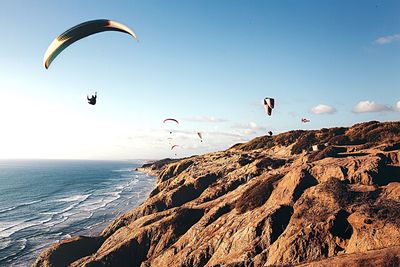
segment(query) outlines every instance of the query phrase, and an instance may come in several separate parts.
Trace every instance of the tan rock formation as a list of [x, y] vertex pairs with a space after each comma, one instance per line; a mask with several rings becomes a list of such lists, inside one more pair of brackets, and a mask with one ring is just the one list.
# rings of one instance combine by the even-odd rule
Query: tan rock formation
[[[377, 264], [381, 266], [394, 266], [399, 263], [400, 225], [400, 122], [386, 123], [370, 122], [347, 128], [322, 129], [318, 131], [293, 131], [272, 137], [259, 137], [245, 144], [238, 144], [227, 150], [174, 161], [169, 160], [147, 165], [142, 169], [159, 175], [157, 185], [146, 201], [138, 207], [114, 220], [98, 237], [86, 238], [80, 237], [63, 241], [42, 252], [34, 266], [153, 266], [259, 266], [304, 264], [312, 266], [365, 266]], [[312, 152], [311, 146], [319, 142], [328, 146], [322, 151]]]

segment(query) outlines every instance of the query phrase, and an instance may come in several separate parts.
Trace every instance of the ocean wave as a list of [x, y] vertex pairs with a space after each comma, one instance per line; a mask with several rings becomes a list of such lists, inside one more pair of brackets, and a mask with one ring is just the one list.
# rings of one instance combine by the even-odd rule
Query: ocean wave
[[86, 211], [94, 211], [105, 207], [109, 204], [117, 200], [121, 197], [120, 193], [122, 192], [120, 191], [116, 192], [112, 192], [104, 194], [106, 196], [96, 201], [89, 201], [79, 207], [81, 210]]
[[0, 210], [0, 214], [3, 213], [5, 213], [9, 211], [13, 210], [17, 208], [17, 206], [12, 206], [14, 207], [10, 207]]
[[93, 194], [77, 194], [79, 195], [74, 195], [72, 196], [59, 199], [56, 200], [56, 202], [73, 202], [77, 201], [78, 202], [82, 202], [84, 201], [92, 195]]
[[22, 203], [18, 205], [10, 207], [0, 210], [0, 214], [3, 213], [17, 209], [21, 207], [27, 206], [37, 203], [41, 202], [43, 200], [37, 200], [33, 201]]
[[26, 238], [23, 238], [18, 240], [12, 244], [11, 245], [15, 244], [19, 246], [18, 247], [16, 251], [10, 254], [9, 254], [2, 258], [0, 258], [0, 262], [6, 260], [12, 259], [16, 257], [19, 254], [26, 248], [26, 243], [27, 245], [28, 241]]
[[113, 191], [109, 192], [101, 192], [94, 193], [91, 197], [91, 199], [86, 200], [82, 205], [82, 203], [76, 208], [78, 208], [85, 211], [92, 211], [106, 207], [109, 204], [121, 198], [121, 193], [125, 191], [130, 191], [139, 181], [139, 179], [129, 179], [129, 181], [125, 183], [117, 185], [113, 188]]
[[20, 244], [19, 245], [19, 252], [23, 251], [26, 247], [27, 245], [28, 240], [25, 238], [23, 238], [19, 240]]
[[67, 216], [60, 216], [60, 218], [58, 219], [52, 219], [52, 220], [45, 223], [44, 222], [44, 226], [51, 228], [62, 223], [63, 223], [69, 219], [69, 217]]
[[[2, 261], [6, 261], [10, 262], [12, 260], [16, 259], [19, 254], [24, 251], [27, 245], [28, 241], [26, 238], [23, 238], [18, 240], [13, 244], [16, 244], [18, 247], [16, 251], [11, 253], [6, 256], [2, 258], [0, 258], [0, 262]], [[24, 265], [20, 265], [14, 264], [11, 266], [22, 266]]]
[[72, 237], [70, 234], [66, 234], [62, 236], [61, 239], [63, 240], [64, 239], [68, 239]]
[[50, 215], [54, 216], [55, 215], [63, 214], [73, 209], [79, 205], [87, 200], [93, 194], [77, 194], [79, 195], [74, 195], [70, 197], [67, 197], [55, 200], [55, 202], [62, 202], [66, 203], [75, 202], [75, 203], [69, 205], [61, 210], [49, 211], [41, 212], [40, 214]]
[[133, 169], [131, 168], [123, 168], [119, 169], [111, 170], [114, 172], [133, 172]]
[[[2, 222], [2, 226], [0, 229], [0, 236], [1, 238], [5, 238], [9, 237], [15, 233], [19, 232], [20, 231], [31, 227], [36, 226], [41, 224], [41, 222], [37, 222], [31, 221], [33, 222], [27, 221], [14, 221], [12, 222]], [[6, 225], [5, 227], [3, 226]]]
[[9, 247], [12, 243], [13, 242], [9, 239], [10, 240], [3, 240], [6, 238], [2, 238], [2, 240], [0, 240], [1, 241], [0, 244], [0, 251], [5, 249]]

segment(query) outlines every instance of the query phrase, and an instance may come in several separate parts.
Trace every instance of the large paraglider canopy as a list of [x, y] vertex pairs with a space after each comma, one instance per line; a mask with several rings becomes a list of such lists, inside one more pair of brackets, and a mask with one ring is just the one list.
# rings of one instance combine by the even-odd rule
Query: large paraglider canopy
[[44, 65], [46, 69], [48, 69], [53, 60], [66, 48], [73, 43], [81, 39], [94, 34], [106, 31], [114, 31], [126, 33], [130, 35], [137, 40], [138, 40], [137, 36], [135, 32], [125, 25], [118, 22], [106, 19], [99, 19], [85, 22], [75, 26], [69, 29], [60, 35], [51, 43], [46, 52], [44, 58]]
[[266, 112], [270, 117], [272, 114], [272, 109], [274, 109], [274, 106], [275, 102], [274, 98], [266, 97], [263, 101], [264, 107]]

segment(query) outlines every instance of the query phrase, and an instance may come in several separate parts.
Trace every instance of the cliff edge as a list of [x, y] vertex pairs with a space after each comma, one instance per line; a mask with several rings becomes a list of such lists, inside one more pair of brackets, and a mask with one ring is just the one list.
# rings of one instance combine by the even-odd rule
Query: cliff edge
[[97, 237], [75, 237], [56, 244], [42, 252], [32, 266], [231, 266], [268, 266], [285, 265], [324, 266], [328, 265], [369, 266], [400, 266], [400, 122], [390, 122], [382, 123], [374, 121], [355, 125], [349, 128], [342, 127], [309, 131], [292, 131], [271, 137], [267, 136], [259, 137], [243, 144], [238, 144], [227, 150], [178, 160], [166, 160], [145, 165], [141, 170], [158, 175], [157, 185], [144, 203], [116, 219]]

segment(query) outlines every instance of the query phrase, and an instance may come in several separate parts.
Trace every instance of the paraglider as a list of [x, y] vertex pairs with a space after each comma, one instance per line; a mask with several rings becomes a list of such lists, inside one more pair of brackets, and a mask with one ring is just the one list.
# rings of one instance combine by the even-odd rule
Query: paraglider
[[164, 120], [163, 123], [166, 123], [168, 121], [177, 122], [175, 123], [179, 124], [178, 120], [172, 118], [168, 118]]
[[94, 34], [106, 31], [113, 31], [122, 32], [131, 35], [134, 39], [138, 40], [137, 36], [134, 31], [125, 25], [118, 22], [106, 19], [99, 19], [85, 22], [75, 26], [69, 29], [60, 35], [51, 43], [46, 52], [44, 56], [44, 67], [48, 69], [53, 60], [66, 48], [75, 42], [81, 39]]
[[199, 131], [197, 134], [199, 137], [201, 142], [203, 142], [203, 138], [201, 133]]
[[174, 145], [171, 147], [171, 151], [172, 150], [177, 147], [179, 147], [179, 145]]
[[310, 122], [310, 120], [305, 118], [302, 118], [301, 121], [302, 123], [306, 123]]
[[264, 99], [263, 102], [266, 113], [270, 116], [272, 115], [272, 110], [274, 109], [274, 105], [275, 101], [274, 98], [270, 98], [268, 97]]
[[[168, 121], [172, 122], [176, 122], [174, 123], [179, 124], [179, 121], [175, 119], [171, 118], [168, 118], [164, 119], [163, 123], [170, 122]], [[170, 134], [172, 134], [172, 131], [170, 131]]]
[[91, 98], [90, 99], [88, 95], [87, 97], [88, 103], [91, 105], [95, 105], [97, 100], [97, 93], [96, 91], [94, 96], [93, 94]]
[[[180, 147], [180, 145], [172, 145], [171, 148], [171, 152], [174, 148], [179, 147]], [[173, 154], [176, 156], [177, 156], [177, 153]]]

